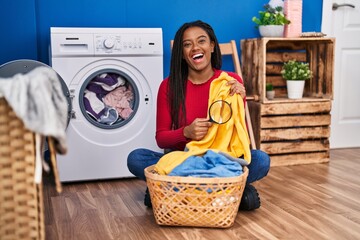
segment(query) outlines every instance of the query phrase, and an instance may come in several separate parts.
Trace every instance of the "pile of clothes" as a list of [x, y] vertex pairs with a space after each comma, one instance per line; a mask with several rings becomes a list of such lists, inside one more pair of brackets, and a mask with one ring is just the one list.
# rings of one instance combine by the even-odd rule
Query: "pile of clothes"
[[10, 78], [0, 78], [0, 97], [4, 97], [15, 113], [23, 122], [26, 127], [33, 132], [38, 133], [44, 136], [52, 136], [56, 141], [56, 149], [59, 153], [64, 154], [67, 152], [67, 148], [66, 135], [65, 131], [67, 126], [68, 114], [68, 104], [62, 89], [61, 83], [57, 74], [51, 67], [40, 66], [25, 74], [17, 74]]
[[98, 122], [111, 125], [120, 120], [125, 120], [129, 118], [133, 112], [134, 93], [132, 87], [123, 77], [118, 74], [112, 73], [105, 73], [97, 76], [89, 82], [84, 93], [84, 98], [83, 96], [85, 111]]

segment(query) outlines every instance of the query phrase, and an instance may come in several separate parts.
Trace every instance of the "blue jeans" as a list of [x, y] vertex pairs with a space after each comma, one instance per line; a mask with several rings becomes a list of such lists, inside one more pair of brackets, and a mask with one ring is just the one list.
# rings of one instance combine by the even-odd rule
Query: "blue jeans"
[[[165, 153], [161, 153], [146, 149], [134, 149], [128, 156], [127, 163], [129, 171], [137, 177], [142, 180], [146, 180], [144, 173], [144, 169], [149, 166], [156, 164], [159, 160]], [[266, 176], [270, 168], [270, 158], [268, 154], [260, 150], [251, 150], [251, 162], [248, 166], [249, 172], [247, 180], [247, 184], [254, 182], [261, 179]]]

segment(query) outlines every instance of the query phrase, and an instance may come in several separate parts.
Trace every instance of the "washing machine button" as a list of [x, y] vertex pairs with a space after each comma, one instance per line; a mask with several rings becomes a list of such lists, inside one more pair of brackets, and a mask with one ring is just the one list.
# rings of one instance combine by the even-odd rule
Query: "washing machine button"
[[71, 110], [70, 115], [71, 120], [72, 119], [76, 119], [76, 112], [73, 110]]
[[[75, 97], [75, 89], [70, 89], [70, 96], [72, 107], [73, 105], [73, 101]], [[72, 109], [70, 112], [70, 118], [72, 119], [76, 119], [76, 112]]]
[[108, 38], [104, 40], [103, 44], [105, 48], [109, 49], [113, 48], [115, 44], [115, 40], [112, 38]]

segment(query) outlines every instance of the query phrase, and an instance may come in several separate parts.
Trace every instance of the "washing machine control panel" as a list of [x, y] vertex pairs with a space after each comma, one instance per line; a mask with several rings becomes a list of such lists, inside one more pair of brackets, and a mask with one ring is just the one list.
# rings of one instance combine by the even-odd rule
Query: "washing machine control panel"
[[152, 54], [162, 51], [162, 42], [159, 43], [157, 37], [150, 34], [143, 35], [131, 34], [121, 34], [123, 35], [115, 34], [110, 34], [102, 35], [104, 34], [99, 34], [94, 36], [95, 44], [95, 54], [101, 55], [104, 54], [108, 55], [129, 54]]

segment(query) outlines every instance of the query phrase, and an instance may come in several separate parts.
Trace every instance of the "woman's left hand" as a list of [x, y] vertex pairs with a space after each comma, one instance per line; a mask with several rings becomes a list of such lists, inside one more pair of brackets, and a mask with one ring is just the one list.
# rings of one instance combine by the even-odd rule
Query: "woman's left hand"
[[242, 84], [238, 81], [234, 79], [235, 80], [232, 80], [228, 81], [227, 85], [231, 85], [230, 88], [230, 94], [231, 96], [235, 94], [240, 94], [242, 98], [245, 98], [246, 94], [245, 88], [243, 84]]

